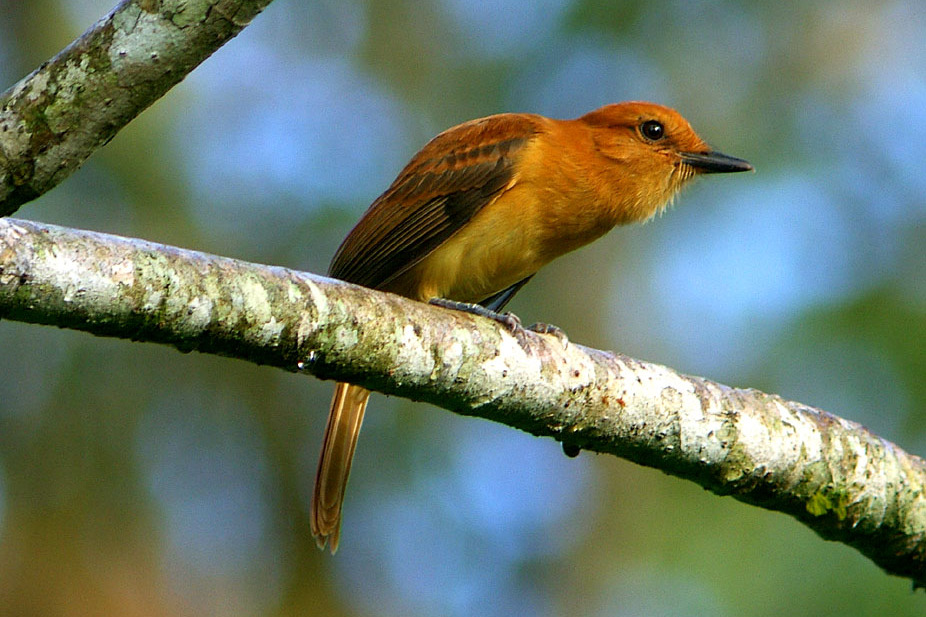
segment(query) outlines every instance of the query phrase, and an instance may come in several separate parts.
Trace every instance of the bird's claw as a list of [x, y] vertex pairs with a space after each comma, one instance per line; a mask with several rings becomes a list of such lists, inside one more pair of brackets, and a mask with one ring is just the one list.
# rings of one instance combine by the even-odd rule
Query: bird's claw
[[526, 329], [541, 334], [548, 334], [552, 335], [560, 341], [564, 349], [568, 348], [569, 344], [569, 339], [565, 332], [560, 328], [552, 324], [538, 322], [533, 324]]
[[503, 325], [512, 335], [519, 336], [526, 330], [541, 334], [548, 334], [557, 338], [565, 350], [569, 345], [569, 339], [565, 332], [557, 326], [551, 324], [538, 322], [524, 329], [520, 318], [512, 312], [498, 313], [481, 305], [456, 301], [437, 297], [429, 300], [429, 304], [452, 310], [456, 310], [489, 318]]
[[493, 319], [494, 319], [503, 325], [513, 334], [517, 332], [518, 330], [523, 328], [520, 318], [515, 314], [511, 312], [499, 313], [492, 312], [494, 315]]
[[513, 334], [517, 334], [522, 328], [521, 320], [512, 312], [499, 313], [491, 310], [481, 305], [445, 299], [446, 298], [432, 298], [428, 303], [437, 306], [469, 313], [489, 318], [503, 325]]

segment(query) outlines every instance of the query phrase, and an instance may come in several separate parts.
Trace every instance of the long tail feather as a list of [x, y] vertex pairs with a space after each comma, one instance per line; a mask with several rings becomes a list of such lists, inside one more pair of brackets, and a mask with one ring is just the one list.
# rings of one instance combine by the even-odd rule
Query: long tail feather
[[353, 456], [370, 392], [361, 387], [345, 383], [337, 383], [332, 401], [322, 446], [311, 507], [311, 530], [319, 548], [324, 549], [327, 543], [333, 555], [338, 548], [342, 506]]

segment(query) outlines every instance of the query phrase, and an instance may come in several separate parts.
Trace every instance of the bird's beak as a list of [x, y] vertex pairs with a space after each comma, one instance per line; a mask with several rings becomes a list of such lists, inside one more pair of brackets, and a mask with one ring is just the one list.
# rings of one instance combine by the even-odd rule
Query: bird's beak
[[687, 164], [695, 168], [702, 173], [726, 173], [733, 172], [750, 171], [754, 169], [752, 165], [745, 160], [726, 155], [722, 153], [714, 151], [706, 152], [684, 152], [680, 153], [682, 160]]

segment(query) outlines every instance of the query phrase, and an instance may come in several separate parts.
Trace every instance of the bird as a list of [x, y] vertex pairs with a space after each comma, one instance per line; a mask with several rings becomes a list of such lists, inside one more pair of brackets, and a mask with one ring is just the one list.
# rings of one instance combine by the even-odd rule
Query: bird
[[[504, 113], [468, 121], [441, 132], [416, 153], [388, 188], [371, 205], [337, 250], [329, 268], [330, 277], [424, 302], [446, 301], [454, 308], [473, 306], [495, 316], [537, 271], [551, 260], [597, 239], [616, 226], [648, 220], [668, 208], [681, 188], [701, 174], [753, 171], [751, 163], [711, 149], [676, 110], [655, 103], [630, 101], [606, 105], [574, 119], [561, 120], [528, 113]], [[361, 386], [340, 382], [335, 387], [321, 449], [310, 513], [311, 530], [319, 548], [336, 552], [339, 544], [342, 506], [351, 464], [370, 392]]]

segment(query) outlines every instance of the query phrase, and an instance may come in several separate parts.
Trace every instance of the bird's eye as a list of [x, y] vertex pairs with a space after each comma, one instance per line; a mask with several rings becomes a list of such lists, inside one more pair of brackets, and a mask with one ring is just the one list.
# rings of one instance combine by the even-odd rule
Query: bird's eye
[[661, 139], [665, 136], [665, 130], [663, 125], [661, 122], [654, 120], [649, 120], [642, 123], [639, 128], [642, 135], [647, 139], [653, 141], [657, 141]]

